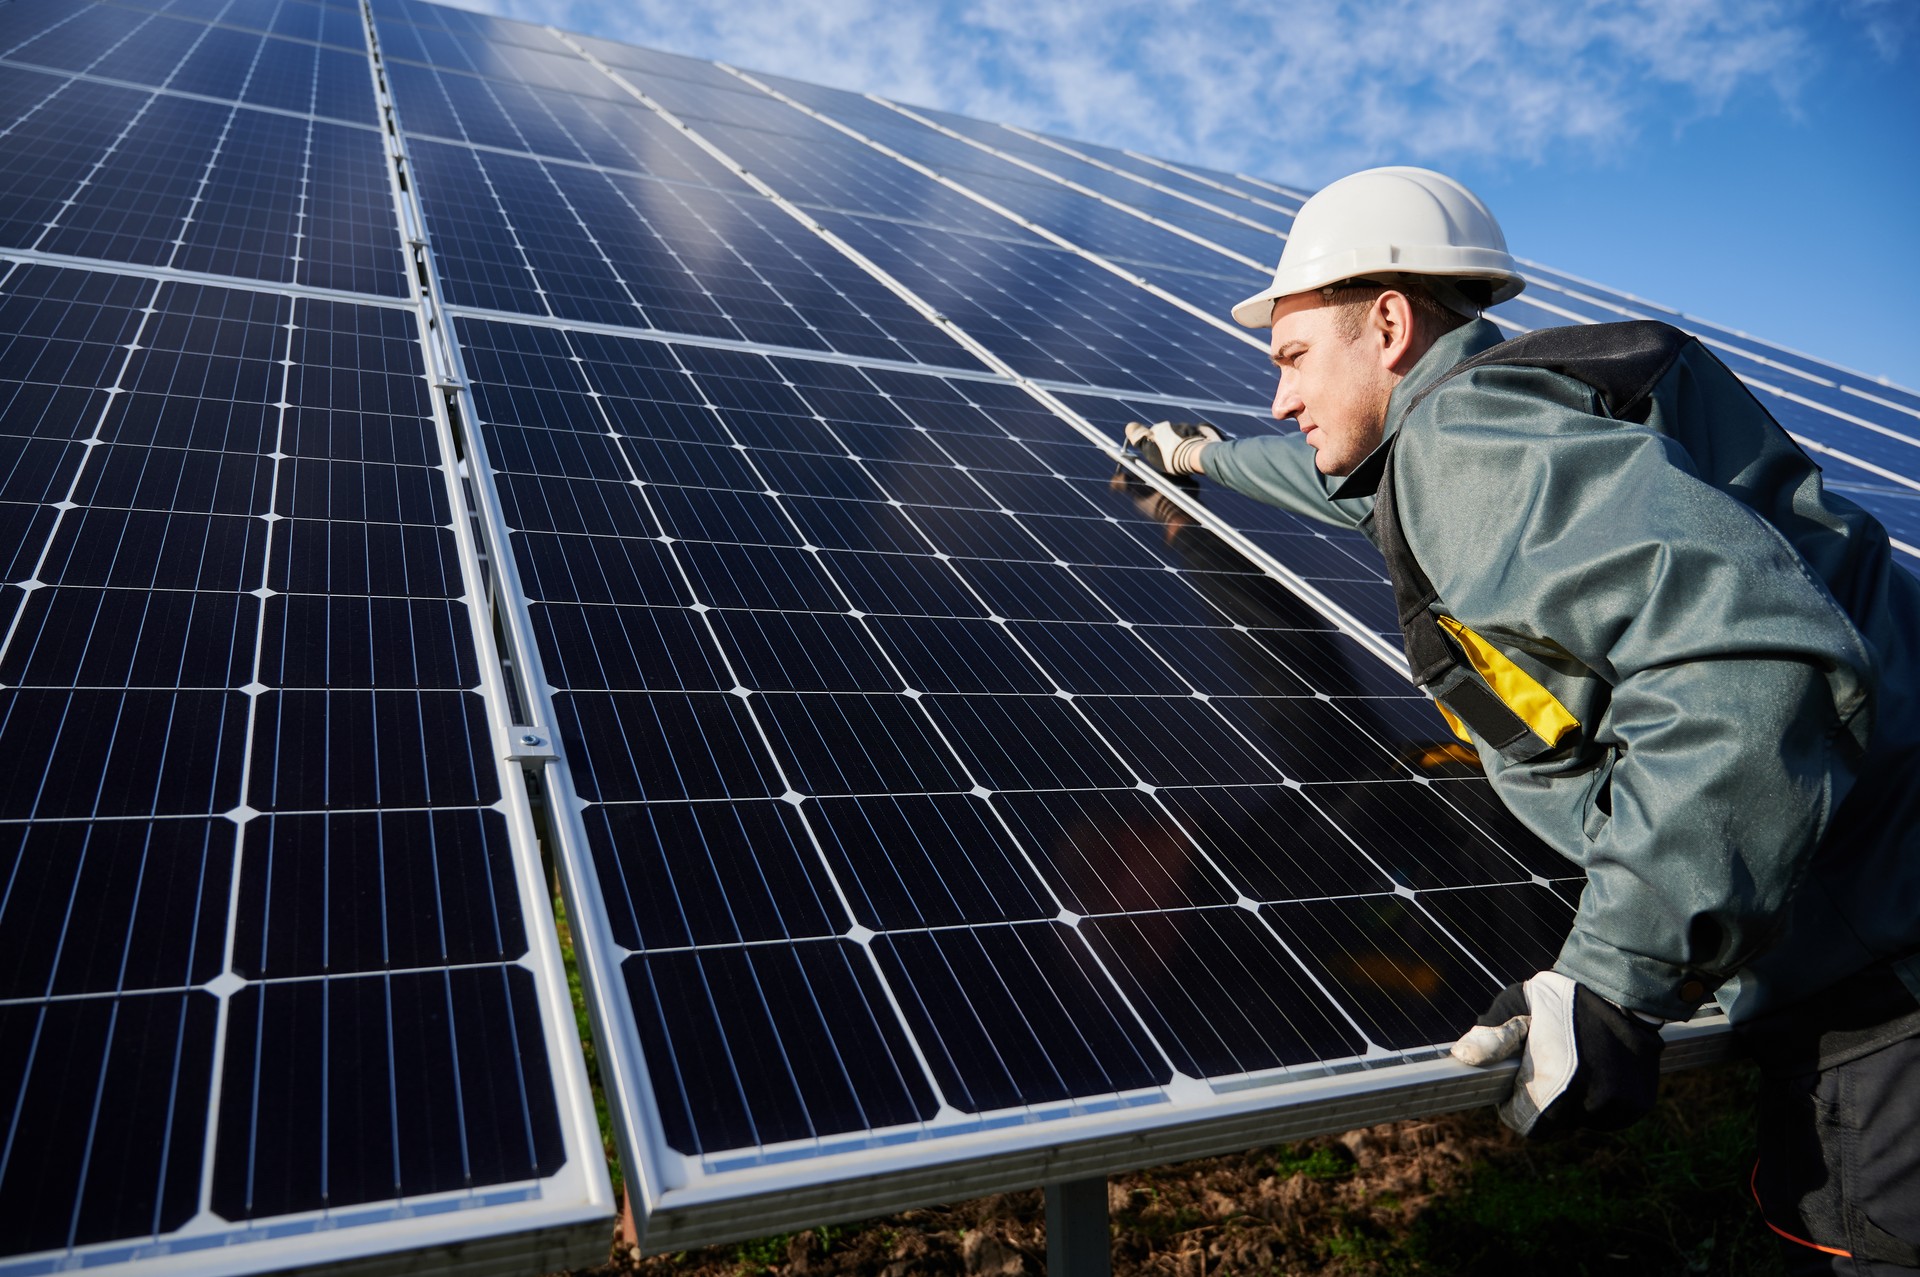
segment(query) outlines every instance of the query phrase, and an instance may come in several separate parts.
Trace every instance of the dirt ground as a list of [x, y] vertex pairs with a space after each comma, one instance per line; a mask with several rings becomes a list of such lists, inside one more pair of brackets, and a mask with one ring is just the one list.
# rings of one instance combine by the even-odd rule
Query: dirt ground
[[[1114, 1178], [1109, 1185], [1115, 1277], [1246, 1277], [1317, 1274], [1506, 1274], [1771, 1277], [1784, 1271], [1745, 1194], [1751, 1154], [1752, 1075], [1743, 1065], [1668, 1077], [1657, 1113], [1629, 1132], [1536, 1146], [1513, 1138], [1485, 1112], [1405, 1122]], [[573, 1277], [717, 1277], [954, 1274], [1005, 1277], [1045, 1273], [1044, 1207], [1038, 1190], [910, 1211], [896, 1216], [672, 1255], [642, 1257], [617, 1244], [608, 1264]]]

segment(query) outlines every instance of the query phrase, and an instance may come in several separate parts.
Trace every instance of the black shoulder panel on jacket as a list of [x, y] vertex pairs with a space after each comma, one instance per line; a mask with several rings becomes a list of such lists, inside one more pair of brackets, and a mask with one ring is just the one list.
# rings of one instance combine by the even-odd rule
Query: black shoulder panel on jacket
[[1600, 396], [1610, 416], [1620, 420], [1645, 421], [1652, 391], [1693, 337], [1668, 324], [1655, 321], [1630, 321], [1614, 323], [1547, 328], [1520, 335], [1463, 361], [1421, 392], [1414, 405], [1458, 374], [1486, 365], [1540, 367], [1569, 376], [1592, 387]]

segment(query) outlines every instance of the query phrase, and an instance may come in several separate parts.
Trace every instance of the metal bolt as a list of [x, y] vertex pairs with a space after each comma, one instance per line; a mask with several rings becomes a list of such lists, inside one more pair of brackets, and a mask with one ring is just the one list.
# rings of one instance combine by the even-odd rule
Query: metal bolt
[[539, 746], [542, 742], [540, 737], [531, 733], [526, 733], [521, 736], [520, 740], [523, 745], [530, 746]]

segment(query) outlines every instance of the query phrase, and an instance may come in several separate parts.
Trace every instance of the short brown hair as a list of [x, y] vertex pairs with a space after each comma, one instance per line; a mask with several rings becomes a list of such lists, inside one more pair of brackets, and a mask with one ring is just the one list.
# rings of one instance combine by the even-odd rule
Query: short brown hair
[[1471, 322], [1471, 318], [1441, 303], [1418, 277], [1404, 277], [1393, 280], [1355, 279], [1329, 285], [1319, 290], [1324, 303], [1337, 310], [1334, 321], [1338, 335], [1345, 341], [1357, 340], [1362, 333], [1364, 313], [1385, 291], [1397, 291], [1407, 298], [1414, 315], [1421, 325], [1431, 329], [1437, 337]]

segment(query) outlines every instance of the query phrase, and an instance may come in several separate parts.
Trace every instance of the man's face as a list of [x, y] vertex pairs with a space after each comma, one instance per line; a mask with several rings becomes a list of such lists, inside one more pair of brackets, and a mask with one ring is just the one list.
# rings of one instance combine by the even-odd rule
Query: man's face
[[1295, 419], [1316, 453], [1316, 468], [1323, 474], [1338, 476], [1347, 474], [1382, 441], [1388, 402], [1397, 377], [1383, 365], [1381, 336], [1370, 318], [1362, 322], [1359, 333], [1349, 339], [1340, 332], [1338, 308], [1326, 306], [1317, 293], [1279, 298], [1273, 310], [1271, 357], [1281, 374], [1271, 414], [1278, 420]]

